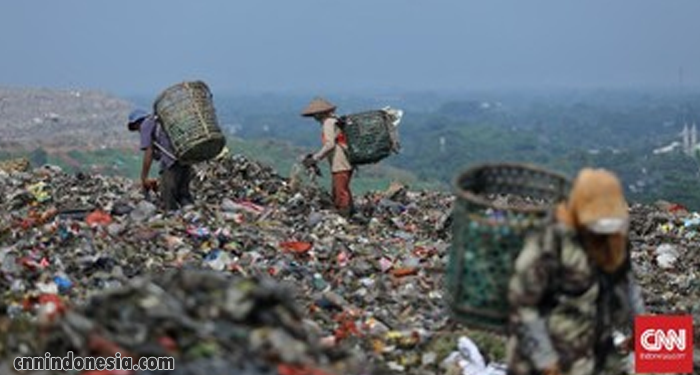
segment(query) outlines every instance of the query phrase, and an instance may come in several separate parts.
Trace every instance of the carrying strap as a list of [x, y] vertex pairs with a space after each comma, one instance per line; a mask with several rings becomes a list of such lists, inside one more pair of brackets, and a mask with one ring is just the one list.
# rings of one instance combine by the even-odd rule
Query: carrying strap
[[[335, 127], [336, 132], [336, 136], [335, 140], [336, 144], [346, 149], [348, 148], [347, 138], [344, 131], [345, 120], [343, 118], [336, 116], [331, 116], [336, 120]], [[325, 143], [325, 136], [322, 132], [322, 142]]]
[[158, 116], [154, 116], [155, 124], [152, 135], [152, 144], [161, 152], [165, 155], [174, 160], [177, 160], [178, 158], [167, 150], [166, 149], [166, 148], [157, 142], [156, 132], [159, 131], [163, 131]]
[[[347, 152], [349, 147], [346, 136], [344, 131], [344, 127], [346, 123], [346, 117], [334, 115], [335, 116], [330, 116], [336, 120], [335, 129], [336, 127], [336, 145], [344, 149], [347, 156]], [[359, 172], [359, 169], [357, 165], [350, 163], [353, 173], [356, 177]], [[325, 137], [322, 132], [322, 143], [326, 144], [325, 143]]]
[[561, 251], [561, 236], [558, 232], [557, 227], [557, 222], [553, 211], [550, 211], [547, 215], [545, 221], [545, 231], [542, 245], [545, 253], [553, 256], [558, 261], [560, 261]]
[[545, 309], [551, 309], [557, 304], [556, 297], [560, 291], [560, 285], [559, 280], [561, 279], [562, 271], [561, 247], [562, 247], [561, 235], [558, 230], [557, 225], [557, 221], [552, 211], [547, 216], [544, 222], [544, 235], [541, 239], [540, 245], [546, 257], [549, 270], [549, 279], [547, 282], [546, 302], [543, 304]]

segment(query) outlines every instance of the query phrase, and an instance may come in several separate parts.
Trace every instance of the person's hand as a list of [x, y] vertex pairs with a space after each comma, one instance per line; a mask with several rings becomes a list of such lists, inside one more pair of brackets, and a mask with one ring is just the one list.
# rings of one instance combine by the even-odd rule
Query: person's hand
[[635, 350], [635, 346], [634, 335], [631, 335], [625, 339], [620, 346], [620, 347], [624, 353], [628, 353], [636, 351]]
[[547, 368], [542, 371], [542, 375], [562, 375], [562, 374], [558, 365], [557, 363], [554, 364]]
[[149, 191], [149, 190], [156, 191], [158, 187], [158, 181], [154, 179], [146, 179], [142, 181], [142, 186], [144, 190]]
[[312, 154], [307, 154], [303, 160], [302, 163], [305, 168], [310, 168], [316, 165], [316, 160], [314, 159]]

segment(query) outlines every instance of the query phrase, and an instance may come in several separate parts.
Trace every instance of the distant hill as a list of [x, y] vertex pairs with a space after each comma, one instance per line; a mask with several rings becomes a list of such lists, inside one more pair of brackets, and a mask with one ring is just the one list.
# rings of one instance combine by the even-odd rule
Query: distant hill
[[[34, 167], [47, 163], [59, 166], [69, 171], [86, 171], [111, 175], [119, 175], [137, 179], [140, 175], [142, 155], [138, 150], [138, 135], [126, 131], [125, 122], [133, 105], [129, 101], [105, 93], [93, 91], [69, 91], [42, 89], [22, 89], [0, 88], [0, 160], [18, 157], [28, 157]], [[273, 166], [281, 176], [289, 176], [293, 166], [299, 156], [312, 151], [310, 147], [281, 140], [262, 139], [247, 140], [228, 134], [229, 147], [233, 153], [238, 153]], [[353, 188], [359, 193], [387, 188], [391, 181], [399, 181], [418, 189], [439, 187], [419, 180], [414, 174], [398, 168], [380, 164], [361, 168], [360, 173], [361, 177], [353, 182]], [[223, 103], [217, 103], [223, 127], [227, 112]], [[320, 179], [318, 183], [328, 186], [328, 169], [323, 166], [325, 177]]]
[[[658, 91], [590, 91], [584, 92], [521, 93], [517, 94], [498, 93], [459, 95], [453, 97], [413, 96], [409, 95], [353, 97], [329, 96], [341, 115], [390, 105], [404, 110], [404, 117], [399, 129], [402, 152], [374, 166], [362, 168], [354, 183], [358, 191], [383, 188], [392, 180], [405, 181], [415, 188], [448, 189], [455, 176], [474, 164], [503, 161], [532, 163], [573, 176], [585, 165], [609, 168], [620, 176], [631, 201], [650, 203], [660, 199], [677, 202], [700, 212], [700, 143], [695, 135], [695, 149], [683, 151], [681, 133], [686, 126], [700, 123], [700, 92], [674, 93]], [[31, 156], [35, 163], [51, 162], [75, 170], [91, 170], [137, 178], [141, 159], [137, 148], [138, 136], [125, 130], [125, 121], [132, 102], [146, 105], [153, 98], [121, 99], [104, 93], [91, 91], [61, 91], [34, 89], [0, 89], [0, 159], [20, 154]], [[272, 165], [281, 175], [288, 175], [296, 157], [320, 147], [319, 125], [298, 114], [310, 97], [277, 95], [243, 96], [213, 93], [220, 124], [228, 134], [232, 151]], [[320, 180], [327, 185], [328, 176]]]
[[133, 134], [129, 134], [125, 128], [125, 121], [132, 106], [128, 101], [101, 92], [85, 90], [64, 90], [9, 88], [0, 88], [0, 150], [8, 151], [33, 149], [37, 147], [60, 150], [71, 149], [92, 149], [122, 147], [133, 140]]

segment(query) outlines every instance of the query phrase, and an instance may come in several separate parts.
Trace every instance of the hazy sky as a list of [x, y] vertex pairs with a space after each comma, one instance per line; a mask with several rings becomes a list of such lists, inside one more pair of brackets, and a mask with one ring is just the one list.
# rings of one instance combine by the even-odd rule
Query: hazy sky
[[64, 88], [93, 88], [120, 94], [154, 94], [173, 83], [194, 78], [204, 79], [214, 90], [237, 92], [263, 91], [412, 90], [459, 90], [479, 88], [678, 86], [680, 66], [687, 86], [700, 86], [700, 0], [480, 0], [138, 0], [3, 0], [0, 9], [0, 86], [34, 86]]

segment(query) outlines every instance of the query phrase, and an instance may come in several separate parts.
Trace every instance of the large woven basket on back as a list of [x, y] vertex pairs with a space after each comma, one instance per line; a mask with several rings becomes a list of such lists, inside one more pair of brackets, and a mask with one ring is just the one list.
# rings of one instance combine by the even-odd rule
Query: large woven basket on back
[[343, 129], [348, 145], [347, 153], [349, 162], [354, 165], [373, 164], [389, 156], [395, 149], [395, 142], [393, 137], [396, 137], [391, 120], [390, 115], [386, 112], [382, 110], [372, 110], [343, 116], [341, 119], [343, 124]]
[[507, 326], [509, 305], [507, 299], [508, 285], [514, 262], [522, 247], [526, 232], [542, 227], [553, 205], [565, 199], [570, 188], [570, 182], [565, 176], [525, 164], [488, 164], [472, 167], [455, 179], [456, 199], [453, 214], [453, 241], [450, 249], [446, 275], [447, 297], [448, 306], [455, 320], [469, 327], [505, 333]]
[[191, 82], [183, 82], [170, 87], [161, 93], [154, 103], [154, 109], [170, 140], [178, 160], [185, 164], [191, 164], [209, 160], [220, 154], [226, 143], [225, 137], [219, 127], [211, 92], [206, 84], [200, 80]]

